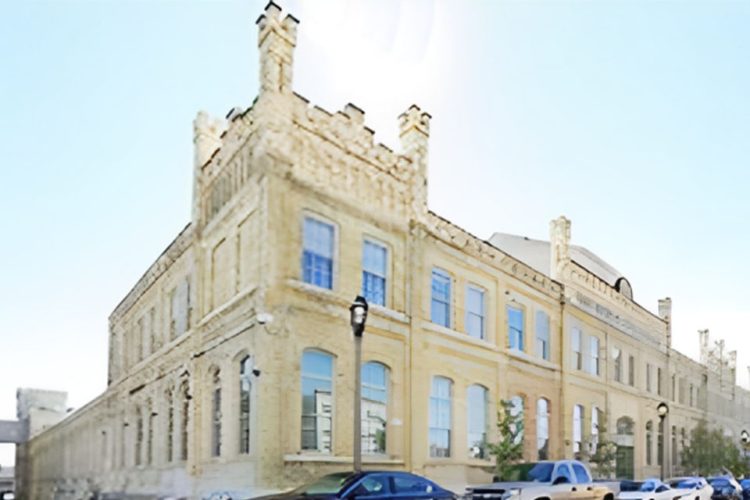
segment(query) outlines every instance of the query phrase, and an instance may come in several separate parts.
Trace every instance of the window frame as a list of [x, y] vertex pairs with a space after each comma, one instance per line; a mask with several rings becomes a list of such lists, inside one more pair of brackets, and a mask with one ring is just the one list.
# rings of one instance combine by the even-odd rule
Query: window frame
[[581, 328], [577, 326], [573, 326], [571, 329], [571, 351], [573, 354], [572, 364], [574, 370], [583, 371], [584, 367], [583, 360], [583, 332]]
[[[453, 411], [454, 383], [452, 379], [448, 377], [440, 375], [434, 375], [431, 380], [431, 390], [429, 396], [428, 419], [428, 452], [430, 458], [445, 459], [450, 459], [452, 456], [453, 446], [453, 434], [452, 430], [453, 422]], [[437, 448], [433, 451], [433, 431], [447, 432], [447, 448], [442, 455]], [[440, 403], [447, 404], [447, 414], [448, 420], [447, 427], [438, 427], [441, 413]], [[447, 382], [448, 396], [447, 398], [440, 396], [440, 390], [435, 384], [439, 382]], [[438, 409], [438, 413], [433, 417], [433, 402], [437, 403]]]
[[[253, 378], [252, 369], [254, 360], [252, 356], [248, 354], [243, 356], [239, 361], [239, 376], [238, 380], [239, 384], [238, 391], [238, 412], [237, 417], [239, 446], [237, 451], [241, 455], [248, 455], [252, 453], [253, 449], [252, 445], [253, 433], [252, 425], [253, 405]], [[247, 411], [243, 410], [243, 403], [246, 397], [247, 401]], [[246, 389], [244, 384], [248, 384]]]
[[[320, 349], [312, 348], [307, 348], [302, 351], [300, 358], [300, 369], [299, 376], [301, 404], [300, 419], [300, 450], [304, 453], [316, 453], [324, 455], [329, 455], [333, 454], [335, 439], [335, 422], [336, 417], [335, 396], [335, 386], [336, 356], [329, 352]], [[328, 380], [330, 384], [330, 398], [331, 402], [330, 406], [331, 410], [328, 417], [322, 414], [324, 418], [328, 418], [330, 427], [330, 448], [326, 450], [321, 447], [316, 438], [316, 448], [304, 448], [304, 440], [302, 436], [305, 431], [303, 420], [310, 417], [314, 418], [317, 426], [317, 420], [321, 414], [316, 413], [306, 414], [304, 410], [304, 395], [303, 382], [305, 377], [311, 379], [324, 380]], [[321, 354], [330, 358], [330, 375], [328, 379], [317, 374], [311, 373], [306, 374], [304, 367], [304, 358], [307, 353]], [[316, 427], [313, 431], [318, 432]]]
[[[591, 335], [589, 338], [589, 361], [588, 374], [599, 377], [601, 373], [600, 348], [601, 343], [599, 337], [595, 335]], [[596, 348], [594, 348], [594, 343], [596, 344]]]
[[[476, 459], [487, 460], [491, 457], [487, 457], [486, 448], [489, 426], [489, 392], [488, 388], [480, 384], [472, 384], [467, 387], [466, 396], [467, 418], [467, 435], [468, 455], [470, 459]], [[479, 452], [477, 456], [472, 455], [475, 444], [472, 444], [470, 436], [474, 434], [479, 434], [472, 427], [472, 418], [474, 415], [475, 408], [473, 408], [470, 393], [472, 389], [481, 391], [481, 395], [483, 396], [481, 413], [482, 415], [484, 427], [481, 440], [479, 447]]]
[[[507, 332], [506, 336], [509, 350], [521, 352], [525, 352], [525, 310], [523, 306], [513, 303], [506, 303], [506, 318]], [[510, 311], [512, 310], [519, 313], [521, 318], [520, 327], [520, 331], [511, 327], [511, 318]], [[516, 332], [519, 340], [520, 349], [518, 345], [514, 346], [512, 341], [511, 332]]]
[[[361, 277], [362, 279], [361, 294], [367, 299], [368, 303], [387, 308], [390, 302], [389, 297], [390, 269], [390, 258], [391, 250], [389, 245], [382, 241], [368, 235], [364, 235], [362, 243], [362, 259], [361, 263], [362, 273]], [[385, 254], [385, 259], [383, 272], [382, 276], [365, 269], [365, 249], [368, 244], [374, 246], [382, 248]], [[365, 287], [365, 273], [370, 274], [383, 280], [383, 304], [379, 303], [367, 295]]]
[[[388, 445], [387, 441], [388, 433], [388, 416], [390, 408], [390, 397], [391, 393], [390, 386], [390, 369], [388, 365], [376, 360], [370, 360], [362, 364], [361, 384], [362, 388], [361, 393], [361, 399], [364, 404], [366, 389], [381, 390], [385, 392], [385, 400], [383, 403], [385, 410], [385, 416], [383, 424], [383, 450], [369, 451], [363, 444], [361, 448], [363, 455], [386, 455], [388, 452]], [[384, 371], [384, 386], [372, 385], [365, 381], [364, 371], [366, 366], [380, 366]], [[362, 425], [360, 430], [361, 434], [361, 438], [364, 437], [365, 425]], [[366, 424], [367, 419], [363, 413], [361, 423]], [[365, 405], [361, 404], [361, 411], [365, 412]]]
[[[536, 356], [544, 360], [549, 361], [551, 360], [551, 319], [549, 314], [545, 311], [540, 309], [535, 312], [535, 352]], [[546, 322], [546, 332], [545, 334], [546, 338], [540, 339], [540, 316], [542, 316]], [[537, 349], [541, 340], [542, 344], [542, 353], [540, 354]]]
[[[453, 300], [453, 276], [447, 271], [442, 268], [433, 265], [430, 277], [430, 321], [435, 324], [448, 328], [452, 328], [453, 320], [452, 304]], [[447, 279], [448, 289], [448, 296], [446, 302], [436, 299], [434, 285], [436, 277]], [[446, 306], [446, 324], [436, 321], [434, 305], [437, 302]]]
[[[486, 331], [486, 322], [487, 310], [486, 289], [473, 283], [468, 283], [466, 286], [465, 296], [464, 298], [465, 308], [464, 329], [467, 334], [472, 337], [481, 340], [486, 340], [487, 336]], [[469, 299], [470, 292], [476, 292], [480, 294], [481, 302], [481, 315], [469, 309]], [[478, 336], [469, 331], [469, 318], [471, 316], [479, 317], [480, 325], [480, 331]]]
[[[332, 220], [319, 214], [307, 211], [303, 211], [301, 220], [300, 271], [300, 280], [304, 283], [325, 290], [337, 290], [338, 263], [339, 259], [338, 249], [339, 245], [339, 226]], [[306, 245], [305, 234], [306, 224], [307, 220], [320, 224], [332, 227], [331, 244], [331, 252], [330, 287], [323, 286], [315, 283], [312, 276], [309, 282], [305, 278], [305, 254], [307, 250]], [[313, 254], [323, 257], [317, 254]]]

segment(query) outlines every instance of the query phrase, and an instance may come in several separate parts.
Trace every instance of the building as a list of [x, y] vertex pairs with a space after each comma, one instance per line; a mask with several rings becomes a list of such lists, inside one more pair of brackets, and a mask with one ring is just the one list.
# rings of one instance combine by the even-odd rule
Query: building
[[[371, 305], [364, 341], [362, 441], [365, 467], [405, 469], [429, 476], [452, 488], [488, 479], [490, 463], [483, 444], [495, 438], [494, 413], [499, 400], [511, 400], [525, 421], [524, 442], [526, 459], [582, 455], [605, 427], [618, 446], [618, 474], [642, 477], [658, 474], [660, 457], [665, 456], [670, 469], [679, 470], [679, 447], [699, 418], [718, 423], [736, 436], [745, 428], [750, 395], [736, 386], [734, 358], [704, 341], [705, 359], [695, 363], [671, 348], [671, 302], [664, 298], [656, 315], [635, 302], [629, 280], [591, 252], [571, 244], [570, 222], [562, 217], [551, 222], [549, 243], [498, 233], [483, 241], [427, 209], [430, 115], [414, 105], [399, 116], [400, 152], [374, 142], [362, 110], [351, 104], [332, 114], [293, 92], [293, 60], [298, 21], [271, 2], [257, 21], [261, 71], [259, 96], [248, 110], [232, 109], [224, 121], [199, 113], [194, 123], [193, 218], [111, 313], [108, 388], [102, 395], [23, 445], [25, 485], [19, 496], [32, 499], [65, 498], [88, 491], [132, 497], [170, 495], [199, 498], [220, 490], [249, 496], [294, 485], [324, 473], [351, 467], [354, 366], [348, 307], [355, 296], [364, 293]], [[672, 411], [660, 426], [655, 407], [666, 400]]]

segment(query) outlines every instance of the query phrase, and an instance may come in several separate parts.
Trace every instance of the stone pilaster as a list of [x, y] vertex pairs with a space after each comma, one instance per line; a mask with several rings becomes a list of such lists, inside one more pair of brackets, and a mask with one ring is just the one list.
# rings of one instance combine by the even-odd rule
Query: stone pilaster
[[562, 270], [571, 262], [569, 248], [571, 236], [571, 221], [564, 216], [560, 216], [550, 222], [550, 275], [553, 279], [560, 280], [562, 277]]
[[296, 43], [298, 20], [289, 14], [281, 20], [281, 8], [271, 1], [267, 5], [264, 12], [256, 22], [258, 29], [258, 46], [260, 50], [260, 93], [272, 92], [291, 93], [293, 77], [292, 69], [293, 65], [293, 54]]
[[192, 220], [196, 227], [200, 227], [201, 215], [201, 199], [203, 184], [203, 175], [202, 168], [210, 159], [215, 152], [221, 147], [222, 143], [221, 135], [226, 130], [226, 123], [222, 120], [210, 117], [210, 115], [204, 111], [200, 111], [197, 115], [193, 123], [194, 162], [193, 189]]
[[666, 336], [667, 346], [671, 347], [672, 333], [672, 323], [671, 319], [672, 315], [672, 303], [671, 298], [667, 297], [663, 299], [659, 299], [658, 304], [658, 311], [659, 315], [666, 323]]
[[416, 219], [424, 221], [428, 208], [428, 184], [428, 151], [431, 114], [423, 111], [416, 105], [411, 105], [408, 110], [399, 116], [399, 134], [401, 142], [402, 155], [412, 161], [411, 184], [411, 206], [412, 214]]

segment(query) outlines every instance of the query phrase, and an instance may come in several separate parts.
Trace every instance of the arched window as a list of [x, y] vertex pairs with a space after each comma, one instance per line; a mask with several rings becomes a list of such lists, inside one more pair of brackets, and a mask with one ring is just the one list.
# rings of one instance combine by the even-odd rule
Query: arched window
[[625, 416], [619, 418], [616, 423], [617, 435], [633, 435], [634, 431], [633, 432], [634, 422], [630, 417]]
[[301, 367], [302, 414], [301, 431], [301, 450], [311, 450], [325, 452], [330, 452], [332, 443], [333, 401], [332, 397], [333, 383], [332, 379], [333, 371], [333, 356], [319, 351], [308, 350], [303, 353]]
[[189, 393], [189, 387], [187, 382], [184, 382], [181, 387], [180, 392], [181, 403], [180, 416], [180, 460], [185, 461], [188, 459], [188, 445], [189, 429], [190, 407], [190, 401], [191, 397]]
[[220, 371], [217, 369], [213, 371], [212, 378], [211, 403], [211, 455], [217, 457], [221, 455], [221, 425], [222, 421], [221, 408], [221, 386]]
[[671, 451], [672, 465], [678, 465], [678, 459], [679, 455], [677, 447], [677, 430], [676, 426], [672, 426], [671, 433]]
[[361, 380], [361, 413], [362, 417], [361, 438], [361, 448], [363, 453], [374, 454], [386, 453], [387, 408], [388, 402], [388, 368], [383, 364], [376, 362], [369, 362], [362, 365]]
[[147, 433], [146, 461], [146, 464], [151, 465], [153, 462], [153, 445], [155, 418], [157, 414], [150, 399], [146, 404], [147, 420], [148, 424]]
[[549, 401], [543, 398], [539, 398], [537, 401], [537, 419], [536, 426], [537, 442], [538, 460], [547, 460], [549, 456]]
[[468, 412], [467, 419], [468, 424], [467, 437], [470, 458], [486, 458], [485, 452], [487, 439], [488, 407], [488, 390], [484, 387], [480, 385], [470, 385], [467, 390], [467, 408]]
[[252, 358], [246, 355], [240, 362], [240, 371], [239, 376], [240, 380], [239, 389], [239, 434], [240, 444], [239, 449], [240, 453], [245, 454], [250, 453], [250, 426], [251, 404], [252, 378]]
[[573, 410], [573, 451], [575, 459], [580, 459], [580, 455], [582, 450], [583, 428], [583, 415], [584, 411], [582, 405], [574, 405]]
[[653, 422], [649, 420], [646, 424], [646, 465], [652, 465], [652, 450], [653, 428]]
[[657, 465], [661, 466], [663, 462], [664, 442], [664, 420], [660, 420], [658, 425], [657, 438]]
[[511, 430], [516, 436], [514, 443], [517, 444], [523, 442], [524, 436], [524, 421], [525, 417], [524, 412], [524, 399], [520, 396], [515, 396], [510, 399], [511, 404], [510, 415], [517, 418], [518, 425], [513, 424]]
[[452, 400], [452, 381], [446, 377], [435, 376], [432, 381], [432, 385], [430, 397], [429, 434], [430, 457], [449, 457], [450, 453], [452, 416], [451, 412]]

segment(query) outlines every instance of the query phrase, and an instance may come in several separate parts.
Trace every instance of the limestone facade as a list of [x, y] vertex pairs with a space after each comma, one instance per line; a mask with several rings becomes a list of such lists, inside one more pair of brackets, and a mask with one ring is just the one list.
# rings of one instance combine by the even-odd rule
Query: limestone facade
[[[232, 109], [224, 121], [200, 112], [194, 123], [193, 218], [111, 313], [108, 389], [58, 424], [35, 435], [27, 445], [26, 488], [18, 497], [38, 499], [79, 495], [83, 492], [200, 498], [222, 491], [248, 496], [293, 486], [323, 473], [352, 467], [353, 353], [348, 306], [364, 288], [363, 251], [368, 241], [384, 256], [381, 275], [375, 277], [382, 305], [371, 304], [362, 356], [386, 381], [373, 380], [368, 417], [384, 426], [369, 425], [365, 467], [404, 469], [429, 476], [451, 488], [489, 479], [489, 460], [482, 456], [481, 438], [495, 440], [494, 415], [499, 400], [515, 398], [525, 420], [524, 443], [526, 459], [569, 457], [584, 451], [604, 428], [621, 447], [619, 472], [640, 477], [658, 474], [656, 404], [666, 400], [671, 406], [664, 439], [668, 451], [684, 444], [683, 435], [702, 417], [737, 435], [747, 424], [750, 395], [736, 385], [729, 355], [707, 348], [701, 364], [671, 349], [670, 301], [661, 301], [657, 316], [633, 301], [631, 285], [623, 278], [615, 282], [576, 261], [568, 220], [552, 221], [546, 271], [428, 211], [427, 192], [430, 115], [414, 105], [399, 117], [401, 145], [398, 152], [375, 142], [361, 110], [350, 104], [335, 113], [320, 109], [292, 91], [297, 20], [270, 3], [257, 22], [261, 75], [259, 96], [248, 110]], [[652, 441], [647, 447], [647, 422], [652, 421]], [[679, 471], [678, 452], [668, 466]], [[312, 241], [314, 253], [311, 263], [306, 252]], [[676, 433], [675, 447], [670, 448], [672, 425]]]

